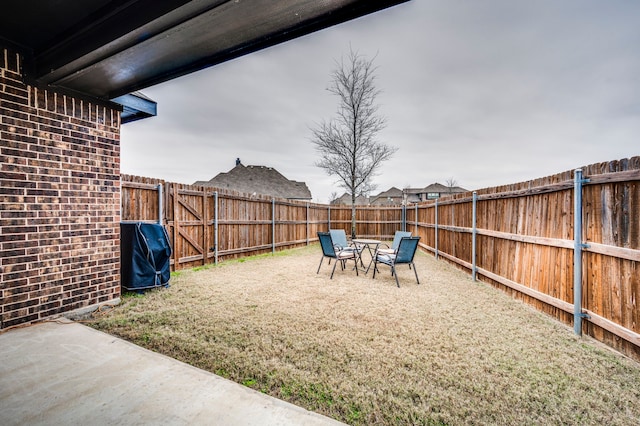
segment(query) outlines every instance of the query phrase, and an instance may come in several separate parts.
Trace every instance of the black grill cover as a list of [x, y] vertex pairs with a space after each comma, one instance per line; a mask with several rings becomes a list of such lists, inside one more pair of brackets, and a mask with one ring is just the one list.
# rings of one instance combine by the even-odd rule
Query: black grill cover
[[134, 223], [121, 223], [121, 286], [128, 290], [140, 290], [163, 286], [167, 286], [170, 279], [170, 267], [171, 249], [168, 236], [164, 227], [159, 224], [154, 224], [138, 222]]

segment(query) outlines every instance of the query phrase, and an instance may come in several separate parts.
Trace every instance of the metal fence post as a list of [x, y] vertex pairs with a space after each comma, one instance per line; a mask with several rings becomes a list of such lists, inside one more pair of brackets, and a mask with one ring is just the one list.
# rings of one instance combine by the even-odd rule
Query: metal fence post
[[218, 202], [218, 192], [214, 190], [214, 264], [217, 265], [218, 263], [218, 215], [219, 211]]
[[582, 169], [575, 169], [574, 180], [574, 334], [582, 336], [582, 317], [589, 317], [582, 313], [582, 249], [590, 246], [582, 243], [582, 188], [583, 184], [589, 182], [589, 179], [583, 179]]
[[473, 281], [477, 281], [477, 274], [476, 253], [476, 249], [477, 227], [476, 223], [477, 219], [477, 192], [473, 192], [472, 217], [472, 223], [473, 221], [472, 228], [472, 275]]
[[309, 238], [309, 224], [310, 226], [309, 219], [309, 204], [307, 201], [306, 206], [306, 244], [308, 247], [310, 239]]
[[438, 259], [438, 199], [436, 199], [435, 202], [435, 229], [434, 227], [435, 233], [435, 258]]
[[275, 199], [272, 199], [272, 254], [275, 254], [276, 242], [275, 225], [276, 227], [275, 218]]
[[163, 207], [164, 209], [163, 200], [163, 187], [162, 183], [157, 185], [158, 195], [158, 224], [162, 225], [163, 223]]
[[401, 229], [402, 231], [406, 231], [406, 205], [402, 205], [401, 218]]

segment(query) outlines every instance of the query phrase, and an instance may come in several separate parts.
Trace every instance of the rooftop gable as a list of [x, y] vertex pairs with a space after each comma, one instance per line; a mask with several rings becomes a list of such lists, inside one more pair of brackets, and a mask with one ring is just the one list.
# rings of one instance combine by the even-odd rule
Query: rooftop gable
[[232, 190], [245, 193], [267, 195], [277, 198], [307, 200], [311, 200], [311, 193], [307, 186], [304, 182], [293, 181], [288, 179], [275, 169], [271, 167], [250, 165], [246, 166], [240, 163], [228, 172], [224, 173], [220, 173], [208, 181], [202, 181], [196, 182], [196, 184], [215, 187]]

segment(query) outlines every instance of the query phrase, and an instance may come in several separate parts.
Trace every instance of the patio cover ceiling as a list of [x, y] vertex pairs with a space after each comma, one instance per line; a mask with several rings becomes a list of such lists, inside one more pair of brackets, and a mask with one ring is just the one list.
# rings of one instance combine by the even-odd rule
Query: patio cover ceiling
[[[4, 4], [0, 17], [0, 41], [21, 51], [26, 57], [23, 69], [26, 80], [68, 92], [105, 100], [115, 100], [124, 105], [123, 121], [133, 121], [136, 110], [146, 116], [155, 115], [155, 103], [137, 109], [146, 99], [128, 95], [133, 92], [330, 26], [401, 3], [408, 0], [82, 0], [20, 0]], [[130, 99], [135, 105], [126, 105]]]

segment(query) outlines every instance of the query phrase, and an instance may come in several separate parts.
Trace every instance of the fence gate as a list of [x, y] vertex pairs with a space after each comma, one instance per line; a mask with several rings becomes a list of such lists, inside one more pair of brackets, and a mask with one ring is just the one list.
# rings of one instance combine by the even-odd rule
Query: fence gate
[[209, 253], [210, 241], [208, 226], [209, 208], [209, 197], [205, 189], [186, 188], [182, 185], [166, 182], [167, 204], [167, 219], [166, 226], [171, 237], [174, 253], [175, 270], [187, 266], [203, 265], [207, 263]]

